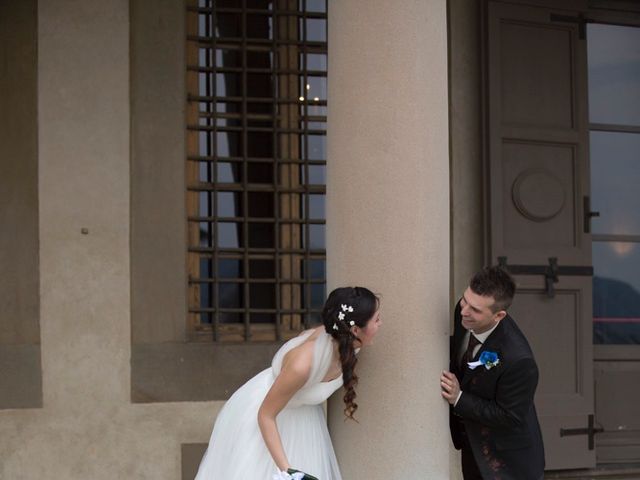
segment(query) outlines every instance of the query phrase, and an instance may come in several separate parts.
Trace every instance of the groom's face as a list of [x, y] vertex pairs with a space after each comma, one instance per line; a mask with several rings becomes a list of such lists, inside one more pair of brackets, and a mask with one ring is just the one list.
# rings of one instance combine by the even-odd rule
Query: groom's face
[[484, 333], [494, 327], [507, 314], [502, 310], [497, 312], [493, 312], [492, 308], [495, 302], [494, 298], [490, 296], [483, 296], [476, 293], [468, 287], [460, 300], [462, 324], [464, 328], [478, 334]]

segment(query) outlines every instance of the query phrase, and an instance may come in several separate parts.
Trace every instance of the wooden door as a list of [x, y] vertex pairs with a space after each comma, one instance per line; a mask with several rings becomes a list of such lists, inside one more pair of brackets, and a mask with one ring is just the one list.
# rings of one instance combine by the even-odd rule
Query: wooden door
[[489, 1], [486, 12], [487, 160], [489, 263], [505, 263], [517, 279], [518, 291], [511, 313], [530, 341], [540, 369], [540, 381], [535, 399], [544, 438], [547, 469], [587, 468], [595, 466], [595, 454], [592, 433], [594, 407], [591, 296], [591, 240], [585, 220], [584, 204], [589, 194], [587, 93], [586, 84], [586, 45], [581, 24], [566, 20], [580, 13]]

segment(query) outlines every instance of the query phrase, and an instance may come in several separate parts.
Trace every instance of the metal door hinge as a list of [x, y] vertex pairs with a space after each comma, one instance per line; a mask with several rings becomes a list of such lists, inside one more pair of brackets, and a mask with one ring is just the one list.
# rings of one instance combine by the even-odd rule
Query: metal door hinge
[[588, 442], [589, 450], [594, 450], [594, 440], [595, 434], [603, 432], [605, 428], [599, 427], [595, 427], [595, 422], [593, 413], [592, 415], [588, 415], [588, 426], [584, 428], [567, 429], [563, 428], [560, 429], [560, 437], [580, 435], [588, 435]]
[[498, 258], [498, 265], [506, 270], [513, 275], [543, 275], [545, 278], [545, 291], [548, 297], [553, 298], [555, 294], [554, 284], [559, 281], [559, 276], [593, 276], [593, 266], [559, 266], [557, 257], [548, 257], [548, 265], [514, 265], [508, 264], [506, 255]]

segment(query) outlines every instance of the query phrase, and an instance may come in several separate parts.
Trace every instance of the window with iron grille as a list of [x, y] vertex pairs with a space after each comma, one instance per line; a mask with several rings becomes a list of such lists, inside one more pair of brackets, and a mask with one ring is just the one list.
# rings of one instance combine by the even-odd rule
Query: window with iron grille
[[187, 175], [189, 306], [188, 331], [192, 340], [217, 341], [264, 341], [288, 339], [307, 326], [318, 323], [325, 294], [325, 170], [326, 166], [327, 32], [326, 0], [187, 0]]

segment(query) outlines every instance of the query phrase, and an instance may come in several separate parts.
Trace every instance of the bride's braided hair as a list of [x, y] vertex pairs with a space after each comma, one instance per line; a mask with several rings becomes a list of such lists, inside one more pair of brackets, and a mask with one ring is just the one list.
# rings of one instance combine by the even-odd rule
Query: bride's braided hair
[[363, 329], [376, 312], [379, 305], [379, 298], [369, 290], [363, 287], [344, 287], [333, 290], [328, 297], [322, 313], [322, 317], [326, 332], [337, 341], [342, 368], [343, 382], [345, 393], [343, 398], [345, 405], [344, 413], [346, 417], [355, 420], [353, 416], [358, 407], [354, 400], [356, 396], [355, 387], [358, 382], [358, 377], [354, 371], [357, 361], [354, 344], [356, 337], [351, 331], [352, 326], [356, 325]]

